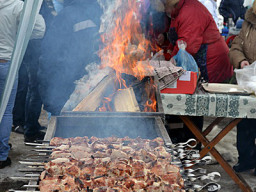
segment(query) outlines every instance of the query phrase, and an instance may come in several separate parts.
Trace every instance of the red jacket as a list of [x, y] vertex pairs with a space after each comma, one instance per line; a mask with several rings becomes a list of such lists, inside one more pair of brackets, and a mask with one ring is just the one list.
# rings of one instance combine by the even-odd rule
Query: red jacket
[[171, 42], [176, 44], [170, 44], [169, 49], [172, 49], [171, 57], [177, 54], [178, 50], [177, 40], [184, 40], [187, 44], [186, 50], [193, 56], [195, 57], [202, 45], [207, 45], [206, 64], [209, 78], [209, 82], [222, 82], [229, 78], [233, 75], [233, 69], [229, 61], [228, 54], [229, 50], [224, 40], [221, 36], [212, 16], [206, 8], [197, 0], [181, 0], [172, 14], [172, 20], [170, 28], [174, 28], [178, 38]]

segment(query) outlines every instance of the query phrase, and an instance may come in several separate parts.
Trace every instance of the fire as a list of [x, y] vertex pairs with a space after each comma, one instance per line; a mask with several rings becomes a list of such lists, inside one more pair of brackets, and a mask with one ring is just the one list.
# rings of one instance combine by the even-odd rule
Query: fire
[[148, 98], [149, 98], [146, 102], [144, 106], [145, 107], [144, 110], [146, 112], [150, 112], [154, 111], [154, 113], [157, 109], [156, 108], [156, 97], [154, 93], [155, 93], [157, 88], [154, 84], [154, 82], [152, 78], [151, 77], [149, 84], [148, 82], [148, 86], [146, 86], [145, 90], [147, 97]]
[[[141, 27], [141, 3], [137, 0], [116, 0], [115, 3], [118, 8], [114, 11], [113, 16], [114, 23], [104, 35], [102, 35], [102, 40], [104, 47], [99, 53], [103, 67], [110, 67], [115, 70], [116, 74], [116, 81], [117, 89], [127, 88], [127, 84], [125, 80], [121, 77], [123, 73], [131, 75], [135, 77], [140, 81], [151, 71], [153, 71], [153, 67], [149, 65], [149, 62], [144, 62], [150, 57], [150, 53], [152, 50], [152, 42], [146, 39]], [[151, 108], [151, 111], [156, 109], [156, 103], [155, 98], [150, 97], [151, 102], [147, 102], [145, 110], [150, 110], [147, 108]], [[106, 105], [111, 101], [111, 97], [107, 99], [104, 99], [102, 108], [99, 110], [105, 110]]]
[[101, 112], [104, 112], [108, 110], [112, 111], [112, 109], [110, 105], [111, 99], [112, 98], [106, 97], [105, 96], [102, 102], [102, 107], [99, 108], [100, 113]]

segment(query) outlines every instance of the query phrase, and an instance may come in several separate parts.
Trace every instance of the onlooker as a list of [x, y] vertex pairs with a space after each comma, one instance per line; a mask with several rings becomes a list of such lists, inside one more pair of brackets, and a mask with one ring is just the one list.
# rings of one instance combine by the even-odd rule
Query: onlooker
[[[3, 92], [5, 83], [9, 68], [12, 54], [14, 47], [15, 42], [18, 29], [18, 26], [23, 7], [23, 2], [19, 0], [1, 0], [0, 3], [0, 96]], [[1, 169], [11, 164], [11, 161], [8, 155], [10, 148], [8, 144], [9, 139], [12, 126], [12, 112], [17, 88], [18, 78], [16, 78], [9, 100], [8, 104], [0, 124], [0, 167]], [[32, 38], [42, 38], [44, 34], [45, 30], [45, 25], [43, 17], [40, 15], [38, 15], [36, 21], [36, 22], [32, 36]]]
[[39, 58], [41, 54], [41, 48], [40, 50], [42, 40], [37, 39], [35, 40], [30, 40], [29, 44], [28, 45], [26, 53], [23, 60], [23, 64], [25, 65], [27, 71], [28, 79], [28, 85], [26, 101], [25, 106], [25, 114], [24, 135], [24, 141], [27, 142], [33, 142], [36, 140], [43, 140], [45, 133], [40, 131], [42, 128], [38, 121], [41, 113], [42, 103], [41, 98], [38, 91], [38, 84], [37, 75], [39, 62]]
[[[178, 41], [181, 40], [185, 41], [187, 45], [186, 51], [193, 56], [200, 69], [201, 75], [203, 79], [209, 82], [222, 82], [232, 77], [233, 73], [233, 69], [229, 61], [228, 54], [229, 50], [224, 40], [221, 36], [212, 16], [204, 5], [203, 5], [197, 0], [162, 0], [165, 7], [166, 14], [172, 19], [169, 31], [164, 34], [159, 34], [158, 39], [159, 45], [163, 45], [167, 40], [169, 43], [169, 56], [166, 54], [166, 59], [168, 60], [177, 54], [179, 50], [178, 45]], [[201, 131], [203, 127], [203, 117], [193, 117], [192, 120]], [[194, 136], [188, 128], [183, 130], [184, 135], [183, 139], [186, 140]], [[200, 150], [200, 144], [196, 147]]]
[[17, 133], [24, 134], [25, 118], [25, 108], [27, 95], [28, 85], [28, 76], [26, 67], [24, 62], [22, 62], [19, 70], [18, 79], [18, 84], [16, 98], [15, 97], [15, 102], [13, 110], [13, 120], [12, 131]]
[[[36, 140], [43, 140], [45, 133], [40, 131], [42, 128], [38, 121], [41, 113], [42, 103], [40, 95], [38, 89], [38, 82], [37, 75], [39, 63], [39, 58], [41, 54], [41, 47], [42, 39], [38, 39], [34, 40], [30, 40], [26, 53], [24, 57], [23, 61], [27, 69], [28, 79], [28, 89], [26, 101], [25, 112], [25, 117], [24, 136], [25, 142], [33, 142]], [[53, 9], [53, 5], [51, 0], [44, 0], [40, 9], [40, 13], [45, 20], [46, 26], [46, 30], [50, 25], [55, 15], [55, 10]]]
[[[255, 47], [256, 43], [256, 1], [253, 2], [253, 7], [249, 9], [246, 13], [244, 22], [241, 30], [238, 36], [234, 40], [231, 47], [229, 55], [230, 55], [230, 59], [235, 68], [243, 68], [253, 63], [256, 59], [256, 51]], [[239, 157], [238, 162], [233, 168], [235, 171], [240, 172], [247, 171], [245, 170], [256, 168], [256, 148], [255, 142], [256, 134], [256, 119], [243, 119], [237, 126], [237, 148]], [[256, 174], [256, 169], [255, 170], [255, 176]]]
[[94, 62], [98, 59], [97, 52], [100, 40], [99, 32], [100, 24], [100, 18], [102, 14], [102, 11], [97, 1], [87, 0], [64, 0], [64, 7], [54, 19], [52, 25], [50, 26], [42, 43], [42, 55], [40, 58], [39, 71], [38, 75], [39, 79], [39, 89], [42, 100], [43, 100], [44, 108], [46, 110], [54, 115], [59, 115], [64, 105], [74, 90], [75, 86], [74, 82], [84, 76], [85, 72], [85, 66], [90, 63]]
[[172, 18], [171, 25], [168, 32], [165, 34], [160, 34], [158, 38], [159, 45], [162, 45], [165, 41], [169, 41], [169, 49], [171, 53], [169, 58], [173, 57], [179, 50], [177, 41], [181, 40], [185, 41], [187, 45], [186, 51], [192, 55], [200, 68], [201, 74], [204, 79], [209, 82], [222, 82], [232, 77], [233, 73], [233, 69], [229, 61], [228, 54], [229, 50], [224, 40], [221, 36], [214, 21], [212, 16], [209, 12], [199, 1], [195, 0], [162, 0], [165, 5], [166, 14]]
[[[40, 131], [42, 128], [38, 121], [41, 112], [42, 102], [38, 90], [37, 76], [39, 57], [41, 53], [41, 40], [36, 39], [30, 40], [19, 71], [18, 87], [13, 112], [13, 131], [19, 133], [24, 133], [25, 141], [26, 142], [32, 142], [35, 140], [40, 140], [44, 138], [44, 133]], [[44, 19], [46, 24], [46, 30], [49, 26], [51, 21], [56, 13], [53, 7], [52, 0], [43, 0], [40, 12]]]
[[244, 0], [244, 5], [243, 3], [244, 7], [248, 8], [248, 9], [252, 7], [254, 0]]
[[219, 24], [218, 13], [217, 0], [199, 0], [208, 10], [211, 14], [212, 15], [215, 22], [218, 28], [219, 28]]
[[228, 19], [231, 18], [235, 24], [239, 17], [243, 19], [244, 19], [244, 14], [245, 16], [246, 9], [243, 4], [244, 4], [244, 0], [222, 0], [219, 7], [219, 12], [224, 18], [224, 22], [227, 23], [228, 23]]

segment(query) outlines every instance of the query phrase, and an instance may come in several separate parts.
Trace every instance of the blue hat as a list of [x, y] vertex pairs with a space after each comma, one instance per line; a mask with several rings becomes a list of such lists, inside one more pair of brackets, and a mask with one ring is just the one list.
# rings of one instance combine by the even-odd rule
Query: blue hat
[[236, 23], [236, 27], [237, 29], [241, 29], [242, 27], [242, 25], [244, 21], [243, 19], [239, 19]]

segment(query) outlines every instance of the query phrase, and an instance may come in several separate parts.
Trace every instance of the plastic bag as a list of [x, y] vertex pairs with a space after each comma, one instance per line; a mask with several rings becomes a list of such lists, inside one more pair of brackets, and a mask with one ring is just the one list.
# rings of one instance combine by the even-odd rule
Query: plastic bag
[[178, 53], [172, 58], [175, 60], [176, 64], [176, 66], [181, 67], [185, 70], [187, 71], [191, 71], [199, 73], [198, 72], [198, 67], [196, 62], [192, 56], [185, 50], [187, 46], [186, 42], [185, 42], [181, 40], [179, 42], [178, 40], [178, 45], [179, 49]]
[[163, 52], [165, 51], [161, 50], [155, 54], [150, 60], [157, 61], [164, 61], [165, 60], [164, 53]]
[[236, 77], [238, 85], [245, 90], [250, 93], [256, 93], [256, 60], [255, 62], [248, 66], [246, 66], [242, 69], [235, 69]]

